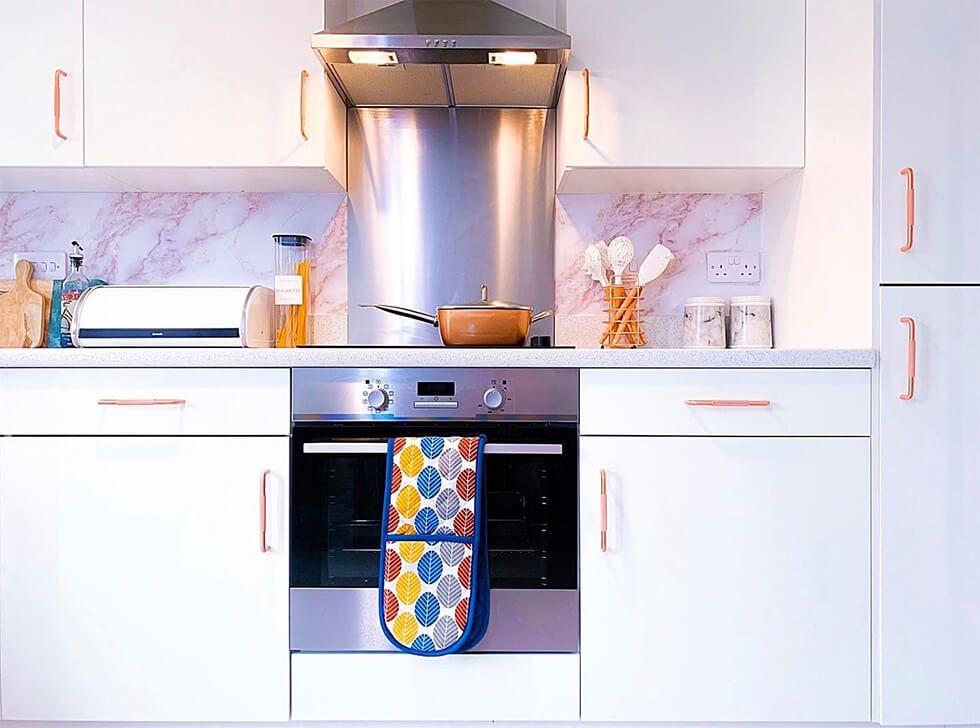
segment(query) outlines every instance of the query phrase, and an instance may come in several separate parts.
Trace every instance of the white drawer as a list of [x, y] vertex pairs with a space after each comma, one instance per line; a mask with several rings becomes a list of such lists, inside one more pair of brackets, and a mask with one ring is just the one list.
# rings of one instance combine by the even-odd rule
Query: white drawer
[[293, 653], [292, 658], [292, 720], [353, 721], [571, 721], [579, 719], [579, 656], [575, 654], [486, 654], [472, 653], [429, 658], [400, 653]]
[[590, 369], [581, 371], [581, 432], [585, 435], [799, 435], [870, 436], [871, 378], [868, 370], [746, 369], [700, 369], [678, 370], [634, 369]]
[[13, 435], [288, 435], [290, 425], [290, 373], [288, 369], [10, 369], [0, 370], [0, 434]]

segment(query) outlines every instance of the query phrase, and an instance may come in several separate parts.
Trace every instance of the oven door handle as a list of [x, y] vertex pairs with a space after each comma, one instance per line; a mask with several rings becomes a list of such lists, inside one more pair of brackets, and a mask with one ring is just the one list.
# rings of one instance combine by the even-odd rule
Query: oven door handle
[[[312, 442], [303, 444], [303, 454], [328, 454], [343, 455], [366, 454], [386, 454], [388, 449], [388, 442]], [[488, 443], [484, 449], [485, 454], [490, 455], [563, 455], [563, 445], [558, 443]]]

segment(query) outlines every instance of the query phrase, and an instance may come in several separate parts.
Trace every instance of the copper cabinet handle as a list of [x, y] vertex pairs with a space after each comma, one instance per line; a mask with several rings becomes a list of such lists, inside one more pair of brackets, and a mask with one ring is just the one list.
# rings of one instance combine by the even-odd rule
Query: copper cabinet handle
[[727, 400], [712, 399], [708, 400], [685, 400], [684, 404], [688, 406], [701, 407], [701, 406], [712, 407], [758, 407], [762, 408], [771, 406], [771, 400]]
[[99, 399], [97, 404], [104, 406], [178, 406], [186, 404], [186, 400], [182, 399]]
[[584, 113], [584, 125], [583, 140], [589, 140], [590, 110], [590, 72], [588, 68], [582, 69], [582, 75], [584, 79], [585, 94]]
[[263, 554], [267, 552], [271, 549], [268, 545], [266, 537], [267, 523], [267, 480], [271, 471], [267, 469], [262, 474], [260, 480], [260, 550]]
[[306, 117], [307, 95], [307, 84], [310, 73], [304, 68], [301, 72], [300, 89], [300, 134], [304, 140], [308, 140], [308, 136], [306, 130]]
[[607, 533], [608, 529], [607, 508], [607, 477], [605, 469], [600, 469], [600, 552], [607, 552]]
[[61, 131], [61, 79], [67, 77], [67, 73], [61, 69], [56, 69], [54, 76], [54, 132], [57, 137], [62, 140], [67, 140], [67, 136]]
[[900, 322], [908, 326], [907, 365], [907, 391], [899, 396], [902, 401], [909, 401], [913, 399], [915, 394], [916, 360], [916, 327], [915, 320], [910, 317], [901, 317]]
[[914, 238], [915, 204], [914, 173], [912, 167], [905, 167], [899, 173], [907, 178], [906, 199], [906, 216], [907, 236], [905, 244], [899, 248], [900, 252], [905, 253], [911, 250], [913, 246]]

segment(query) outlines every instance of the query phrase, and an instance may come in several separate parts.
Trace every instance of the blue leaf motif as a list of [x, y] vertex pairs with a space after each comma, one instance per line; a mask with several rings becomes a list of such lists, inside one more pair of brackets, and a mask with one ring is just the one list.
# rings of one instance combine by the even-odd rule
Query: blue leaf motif
[[452, 526], [448, 525], [442, 525], [437, 528], [435, 533], [438, 535], [455, 535], [455, 532]]
[[439, 493], [436, 499], [436, 510], [440, 518], [447, 520], [453, 519], [458, 511], [460, 506], [460, 500], [456, 491], [451, 488], [443, 488]]
[[462, 594], [462, 587], [458, 579], [450, 574], [446, 574], [438, 583], [436, 593], [440, 604], [447, 608], [454, 608], [461, 598]]
[[433, 534], [439, 523], [439, 518], [434, 510], [428, 506], [420, 510], [416, 515], [414, 521], [414, 526], [418, 534]]
[[462, 467], [462, 459], [458, 450], [454, 449], [450, 449], [443, 452], [438, 461], [439, 471], [446, 480], [453, 480], [458, 476]]
[[422, 652], [435, 652], [435, 646], [432, 639], [427, 634], [420, 634], [413, 642], [411, 646], [412, 649]]
[[420, 444], [423, 453], [427, 458], [434, 459], [438, 457], [444, 448], [444, 438], [433, 436], [422, 437]]
[[434, 626], [432, 635], [435, 646], [439, 651], [450, 646], [459, 636], [459, 629], [453, 616], [447, 615], [439, 619]]
[[417, 601], [414, 608], [416, 618], [420, 624], [426, 627], [433, 625], [440, 614], [440, 605], [435, 595], [430, 592], [424, 592]]
[[455, 542], [442, 542], [439, 547], [441, 556], [446, 565], [451, 566], [456, 566], [462, 561], [466, 553], [466, 547], [463, 543]]
[[434, 498], [442, 487], [442, 479], [435, 467], [427, 466], [419, 474], [417, 480], [417, 486], [420, 493], [424, 498]]
[[427, 551], [420, 560], [417, 567], [418, 575], [423, 582], [427, 584], [432, 584], [439, 580], [442, 574], [443, 566], [442, 561], [439, 555], [436, 551]]

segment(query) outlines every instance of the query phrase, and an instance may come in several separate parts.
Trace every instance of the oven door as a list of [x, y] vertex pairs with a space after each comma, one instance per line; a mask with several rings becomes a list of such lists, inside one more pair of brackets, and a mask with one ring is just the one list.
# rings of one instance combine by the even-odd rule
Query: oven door
[[291, 603], [291, 649], [305, 651], [368, 651], [393, 649], [380, 632], [377, 597], [387, 437], [429, 434], [485, 434], [488, 442], [484, 458], [491, 588], [491, 620], [488, 633], [476, 650], [498, 652], [573, 652], [578, 650], [577, 425], [566, 423], [481, 423], [478, 432], [456, 423], [369, 423], [295, 424], [293, 434], [290, 545]]

